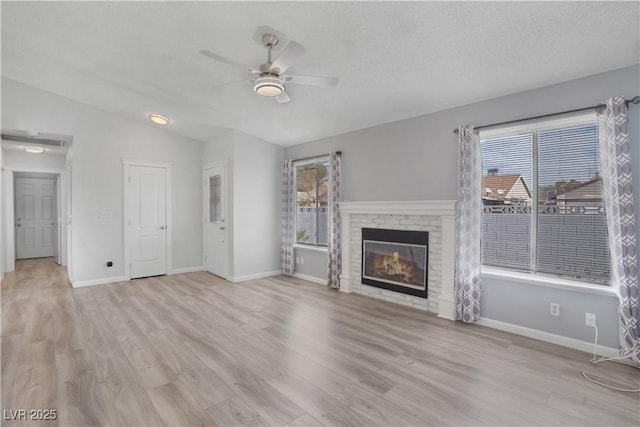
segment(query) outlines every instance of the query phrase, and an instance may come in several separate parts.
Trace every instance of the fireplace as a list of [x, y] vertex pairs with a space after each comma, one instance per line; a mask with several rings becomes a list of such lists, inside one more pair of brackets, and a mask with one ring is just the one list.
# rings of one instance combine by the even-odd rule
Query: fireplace
[[362, 283], [384, 289], [424, 298], [427, 298], [428, 249], [429, 233], [425, 231], [414, 231], [362, 228]]

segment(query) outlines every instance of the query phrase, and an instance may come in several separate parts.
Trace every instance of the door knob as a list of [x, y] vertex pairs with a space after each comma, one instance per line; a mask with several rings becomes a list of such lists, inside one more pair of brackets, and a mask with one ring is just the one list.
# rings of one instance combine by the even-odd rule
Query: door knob
[[222, 226], [218, 228], [221, 230], [225, 230], [226, 228]]
[[160, 226], [160, 229], [163, 230], [165, 229], [165, 226]]
[[21, 224], [17, 224], [17, 227], [21, 227]]
[[55, 222], [51, 222], [51, 226], [55, 226]]

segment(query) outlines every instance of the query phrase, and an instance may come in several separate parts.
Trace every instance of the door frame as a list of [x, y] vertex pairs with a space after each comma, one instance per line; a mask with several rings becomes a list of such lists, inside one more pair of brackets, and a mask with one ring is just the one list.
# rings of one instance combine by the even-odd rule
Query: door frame
[[230, 243], [233, 224], [229, 214], [230, 198], [230, 193], [229, 191], [230, 185], [228, 161], [226, 160], [221, 162], [204, 164], [202, 174], [203, 187], [202, 188], [202, 201], [203, 227], [202, 231], [203, 237], [203, 246], [202, 259], [204, 271], [208, 271], [205, 258], [207, 254], [208, 245], [206, 227], [207, 227], [209, 203], [209, 195], [207, 191], [207, 170], [217, 167], [224, 167], [225, 173], [225, 192], [226, 200], [224, 206], [224, 210], [223, 214], [226, 222], [227, 237], [224, 246], [227, 253], [226, 262], [226, 281], [230, 276], [230, 266], [233, 258], [230, 252]]
[[[14, 218], [17, 218], [17, 210], [19, 206], [15, 202], [18, 195], [17, 186], [17, 179], [24, 179], [47, 180], [52, 181], [53, 191], [54, 205], [52, 209], [52, 221], [55, 221], [55, 237], [53, 236], [54, 232], [54, 223], [51, 223], [52, 229], [52, 245], [54, 262], [61, 266], [61, 237], [60, 226], [61, 220], [60, 209], [61, 199], [58, 186], [61, 179], [60, 174], [51, 174], [52, 176], [45, 177], [41, 176], [21, 176], [26, 173], [18, 172], [14, 172], [13, 177], [13, 183], [14, 187], [13, 191], [14, 205]], [[15, 238], [19, 232], [15, 223], [17, 219], [14, 222], [15, 258], [17, 260], [19, 239]], [[24, 256], [19, 259], [40, 258], [51, 258], [48, 256], [38, 256], [34, 257]]]
[[[67, 178], [64, 187], [61, 184], [61, 189], [63, 188], [66, 194], [64, 210], [60, 210], [64, 213], [64, 224], [66, 228], [65, 236], [66, 240], [66, 247], [67, 257], [66, 261], [68, 278], [71, 284], [74, 282], [73, 277], [73, 260], [71, 255], [73, 250], [72, 244], [73, 228], [73, 202], [72, 198], [73, 192], [72, 179], [73, 171], [72, 167], [73, 163], [73, 159], [70, 155], [65, 162], [65, 173]], [[63, 258], [63, 265], [65, 260]]]
[[[2, 186], [11, 191], [6, 194], [2, 191], [2, 200], [0, 206], [4, 205], [5, 208], [2, 216], [3, 238], [5, 246], [3, 247], [2, 254], [3, 260], [0, 260], [4, 264], [2, 269], [3, 273], [14, 271], [17, 253], [16, 248], [17, 243], [15, 237], [15, 174], [26, 173], [39, 173], [56, 175], [57, 179], [61, 186], [68, 182], [69, 178], [66, 170], [62, 169], [47, 169], [23, 167], [18, 167], [14, 168], [5, 165], [3, 171], [8, 182], [2, 182]], [[66, 230], [67, 223], [66, 212], [61, 209], [62, 198], [66, 199], [69, 194], [61, 192], [56, 192], [57, 202], [58, 242], [60, 253], [61, 265], [66, 266], [71, 258], [70, 247], [68, 244], [68, 238]]]
[[124, 257], [124, 276], [126, 280], [131, 280], [130, 254], [129, 245], [131, 234], [130, 228], [127, 223], [127, 215], [130, 208], [127, 195], [129, 189], [128, 185], [128, 178], [132, 167], [152, 167], [165, 169], [166, 173], [165, 198], [166, 196], [166, 219], [167, 223], [166, 234], [166, 256], [167, 274], [170, 274], [173, 269], [172, 262], [172, 231], [173, 227], [172, 220], [171, 177], [172, 163], [166, 163], [127, 159], [122, 159], [123, 165], [123, 227], [124, 249], [123, 253]]

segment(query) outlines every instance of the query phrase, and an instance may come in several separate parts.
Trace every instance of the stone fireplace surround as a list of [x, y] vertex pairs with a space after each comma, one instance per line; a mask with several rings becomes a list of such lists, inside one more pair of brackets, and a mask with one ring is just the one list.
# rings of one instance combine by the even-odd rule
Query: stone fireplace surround
[[[453, 320], [455, 315], [454, 298], [455, 216], [455, 200], [434, 200], [432, 201], [352, 201], [339, 202], [342, 222], [342, 273], [340, 277], [340, 291], [348, 293], [354, 292], [435, 313], [440, 317]], [[426, 299], [369, 286], [361, 283], [362, 261], [362, 228], [375, 228], [399, 230], [429, 231], [428, 299]]]

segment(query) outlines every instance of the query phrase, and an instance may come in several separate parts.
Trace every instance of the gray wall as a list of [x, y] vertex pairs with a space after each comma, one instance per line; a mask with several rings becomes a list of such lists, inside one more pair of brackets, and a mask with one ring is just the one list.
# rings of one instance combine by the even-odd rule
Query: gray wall
[[[457, 138], [451, 131], [461, 124], [475, 124], [482, 125], [595, 105], [612, 96], [620, 95], [630, 97], [640, 94], [640, 66], [633, 66], [592, 76], [417, 117], [290, 147], [285, 150], [285, 158], [296, 158], [325, 154], [333, 150], [342, 150], [343, 199], [356, 201], [375, 200], [408, 200], [457, 199]], [[613, 347], [617, 346], [617, 315], [614, 297], [589, 294], [494, 280], [483, 280], [483, 317], [587, 341], [592, 339], [593, 329], [584, 326], [584, 312], [589, 310], [597, 315], [601, 344]], [[632, 106], [630, 113], [632, 152], [636, 171], [640, 165], [640, 130], [638, 106]], [[314, 252], [305, 256], [305, 264], [296, 266], [296, 272], [325, 278], [326, 269], [320, 275], [314, 268], [322, 263], [315, 258], [326, 258], [326, 254]], [[561, 315], [557, 318], [549, 319], [549, 302], [561, 302]], [[639, 177], [637, 172], [634, 182], [635, 188], [639, 188]], [[640, 206], [640, 197], [636, 195], [636, 207]], [[307, 260], [309, 256], [315, 259], [311, 264]]]
[[294, 269], [298, 273], [317, 278], [325, 281], [327, 277], [327, 255], [326, 251], [301, 247], [294, 247], [295, 261], [295, 265]]

